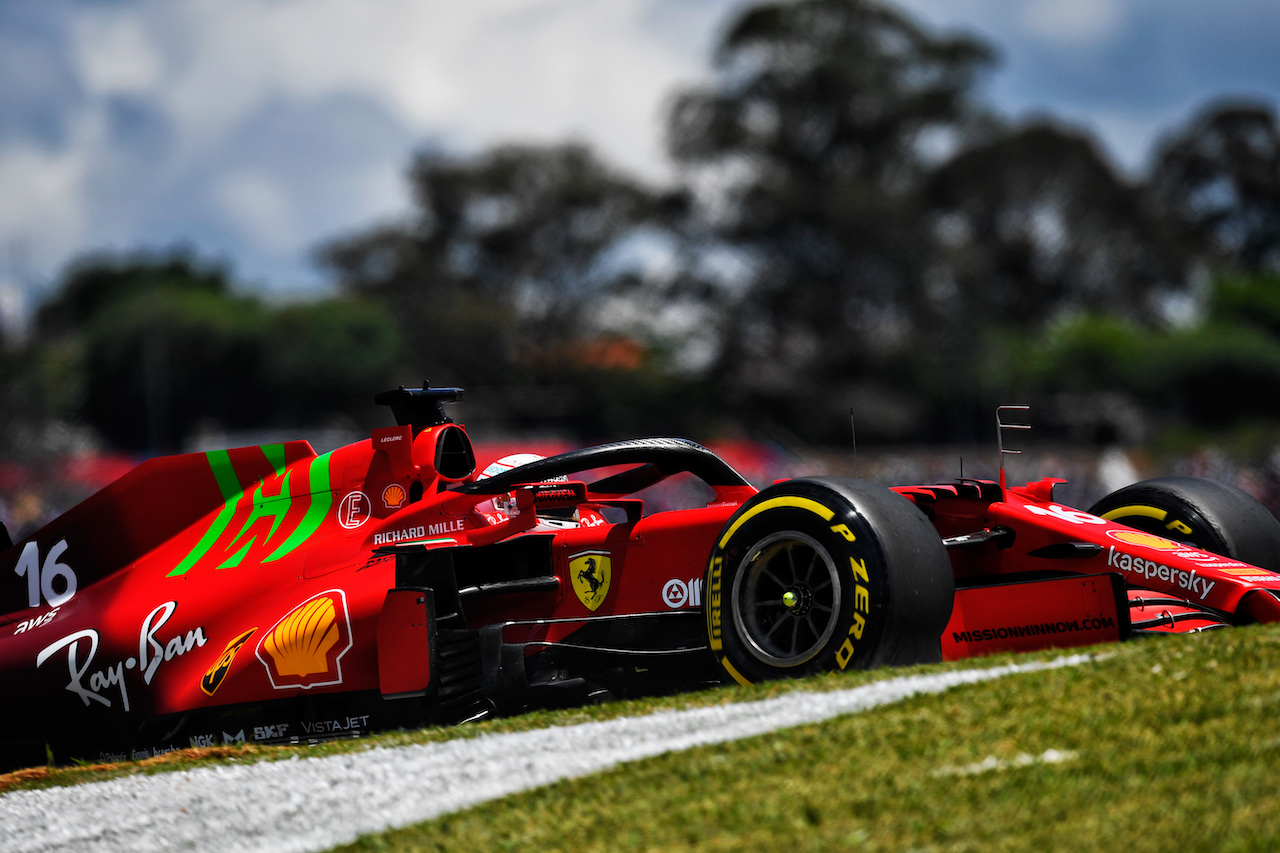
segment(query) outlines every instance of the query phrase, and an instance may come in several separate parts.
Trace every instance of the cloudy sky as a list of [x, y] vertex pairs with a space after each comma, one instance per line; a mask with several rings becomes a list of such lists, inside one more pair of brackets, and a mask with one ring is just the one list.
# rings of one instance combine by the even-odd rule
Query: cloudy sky
[[[72, 258], [87, 251], [190, 246], [203, 256], [230, 262], [238, 279], [283, 294], [312, 291], [326, 284], [310, 257], [318, 242], [397, 217], [408, 208], [405, 173], [413, 152], [427, 147], [465, 153], [510, 140], [583, 140], [616, 166], [657, 182], [669, 177], [661, 135], [664, 100], [675, 88], [708, 78], [710, 47], [741, 0], [5, 0], [0, 3], [0, 313], [15, 310], [13, 290], [28, 292], [28, 306]], [[900, 0], [899, 4], [933, 29], [973, 31], [997, 46], [1002, 62], [983, 84], [991, 102], [1012, 118], [1051, 114], [1091, 129], [1120, 164], [1135, 174], [1144, 167], [1153, 142], [1213, 97], [1228, 94], [1263, 98], [1274, 104], [1280, 92], [1280, 18], [1274, 0]]]

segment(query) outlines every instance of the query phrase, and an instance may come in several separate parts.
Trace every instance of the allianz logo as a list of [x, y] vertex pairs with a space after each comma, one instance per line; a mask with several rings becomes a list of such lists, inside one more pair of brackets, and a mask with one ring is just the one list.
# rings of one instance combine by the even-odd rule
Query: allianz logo
[[676, 609], [687, 607], [701, 607], [702, 601], [703, 579], [698, 578], [688, 580], [670, 579], [664, 584], [662, 592], [663, 601], [669, 608]]

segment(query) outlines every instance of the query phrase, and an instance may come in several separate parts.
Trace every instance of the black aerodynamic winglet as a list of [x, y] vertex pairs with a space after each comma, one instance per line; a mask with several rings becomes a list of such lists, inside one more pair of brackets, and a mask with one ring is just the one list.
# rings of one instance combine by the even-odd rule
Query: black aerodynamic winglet
[[432, 388], [425, 382], [422, 388], [412, 388], [401, 386], [397, 389], [378, 394], [374, 399], [375, 405], [386, 405], [390, 407], [398, 425], [411, 425], [415, 431], [428, 427], [454, 422], [444, 413], [444, 403], [461, 401], [464, 389], [455, 387]]

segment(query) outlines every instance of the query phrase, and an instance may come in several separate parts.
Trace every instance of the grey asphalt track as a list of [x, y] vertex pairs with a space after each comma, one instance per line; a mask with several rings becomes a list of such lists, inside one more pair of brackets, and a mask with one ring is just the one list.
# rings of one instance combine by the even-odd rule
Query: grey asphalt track
[[747, 737], [882, 706], [911, 697], [1016, 674], [1082, 664], [1092, 658], [1076, 655], [1050, 661], [929, 675], [899, 677], [856, 688], [822, 693], [799, 691], [776, 698], [517, 733], [489, 735], [434, 744], [369, 750], [345, 755], [197, 769], [35, 791], [19, 791], [0, 796], [0, 853], [15, 851], [320, 851], [374, 831], [411, 824], [516, 792], [657, 754]]

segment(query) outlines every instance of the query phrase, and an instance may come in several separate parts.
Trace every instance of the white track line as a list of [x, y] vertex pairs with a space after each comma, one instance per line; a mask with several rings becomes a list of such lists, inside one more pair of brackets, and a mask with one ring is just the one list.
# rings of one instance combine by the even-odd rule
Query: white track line
[[1077, 665], [1092, 659], [1084, 654], [1050, 661], [929, 675], [907, 676], [834, 692], [796, 692], [776, 698], [508, 734], [488, 735], [433, 744], [376, 749], [345, 755], [205, 768], [41, 790], [13, 792], [0, 797], [0, 851], [319, 851], [355, 839], [358, 835], [419, 822], [509, 794], [657, 754], [742, 738], [873, 708], [914, 696], [1020, 673]]

